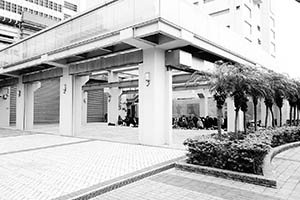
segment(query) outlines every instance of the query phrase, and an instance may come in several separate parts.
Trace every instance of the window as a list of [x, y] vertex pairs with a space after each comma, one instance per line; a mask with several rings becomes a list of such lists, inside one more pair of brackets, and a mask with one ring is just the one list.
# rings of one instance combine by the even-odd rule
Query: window
[[271, 43], [271, 53], [274, 54], [275, 54], [276, 51], [276, 47], [274, 43]]
[[245, 21], [244, 26], [245, 38], [246, 36], [249, 40], [251, 38], [252, 32], [252, 25], [246, 21]]
[[257, 29], [259, 31], [261, 31], [261, 28], [258, 24]]
[[38, 11], [34, 11], [34, 14], [37, 15], [38, 15]]
[[37, 4], [38, 4], [38, 0], [34, 0], [34, 3]]
[[31, 9], [29, 9], [29, 13], [32, 14], [33, 14], [33, 10]]
[[251, 12], [251, 9], [246, 5], [245, 4], [245, 9], [246, 15], [250, 20], [252, 16]]
[[208, 3], [213, 1], [215, 0], [203, 0], [203, 3]]
[[65, 14], [64, 15], [64, 19], [70, 18], [72, 16]]
[[64, 7], [66, 8], [74, 11], [77, 12], [77, 5], [70, 3], [66, 1], [64, 1]]
[[4, 0], [0, 0], [0, 9], [4, 9], [5, 5], [4, 7]]
[[275, 19], [272, 17], [270, 17], [272, 27], [275, 27]]
[[223, 10], [209, 14], [209, 15], [213, 17], [223, 15], [229, 13], [229, 9], [224, 9], [226, 10]]
[[26, 13], [28, 10], [28, 8], [24, 7], [23, 9]]
[[43, 0], [39, 0], [39, 5], [43, 6]]
[[13, 3], [12, 6], [12, 12], [16, 13], [17, 11], [17, 5]]
[[5, 9], [8, 11], [12, 10], [11, 9], [11, 3], [9, 2], [5, 2], [6, 4]]
[[39, 12], [39, 16], [42, 17], [43, 15], [43, 13], [41, 12]]
[[258, 39], [258, 44], [261, 45], [261, 41], [262, 40]]
[[62, 12], [62, 5], [58, 5], [58, 11], [61, 12]]
[[52, 9], [53, 9], [53, 2], [51, 0], [49, 3], [49, 8]]
[[272, 39], [276, 40], [275, 39], [275, 31], [273, 30], [271, 30], [271, 35]]
[[18, 8], [17, 13], [20, 14], [22, 13], [22, 6], [17, 5], [19, 6], [18, 7], [17, 10]]

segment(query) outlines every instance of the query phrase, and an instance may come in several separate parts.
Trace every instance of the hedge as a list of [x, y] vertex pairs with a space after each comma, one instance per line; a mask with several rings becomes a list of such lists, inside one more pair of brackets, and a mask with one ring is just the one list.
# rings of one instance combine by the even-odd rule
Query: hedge
[[191, 164], [201, 165], [240, 172], [262, 175], [262, 167], [264, 158], [271, 148], [271, 147], [275, 147], [292, 142], [300, 141], [300, 127], [283, 127], [281, 128], [264, 130], [250, 133], [247, 135], [242, 135], [237, 139], [232, 137], [233, 133], [226, 133], [220, 140], [215, 133], [209, 137], [205, 137], [193, 139], [187, 139], [184, 143], [188, 150], [187, 157], [188, 157], [187, 162]]

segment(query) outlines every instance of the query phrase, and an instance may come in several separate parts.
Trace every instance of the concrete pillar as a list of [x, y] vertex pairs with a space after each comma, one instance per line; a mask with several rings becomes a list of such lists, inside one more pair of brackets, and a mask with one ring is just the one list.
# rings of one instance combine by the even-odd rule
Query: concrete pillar
[[84, 112], [86, 105], [84, 102], [84, 99], [85, 93], [82, 89], [82, 86], [89, 80], [89, 76], [75, 76], [74, 78], [73, 97], [73, 134], [74, 136], [78, 135], [81, 131], [82, 127], [83, 124], [84, 126], [84, 121], [82, 116], [84, 115]]
[[286, 124], [288, 123], [286, 123], [289, 118], [289, 111], [290, 107], [288, 101], [286, 100], [284, 100], [282, 110], [282, 125]]
[[0, 89], [0, 122], [0, 127], [9, 127], [9, 123], [10, 109], [10, 88], [8, 87], [4, 87]]
[[63, 75], [60, 79], [60, 114], [59, 131], [61, 135], [65, 135], [74, 136], [81, 132], [81, 128], [85, 121], [83, 120], [85, 112], [85, 108], [84, 97], [87, 95], [82, 91], [82, 86], [88, 81], [89, 77], [87, 76], [75, 76], [69, 75], [69, 67], [65, 67], [63, 70]]
[[26, 83], [24, 87], [24, 103], [25, 111], [24, 115], [25, 119], [24, 124], [24, 128], [25, 130], [29, 130], [33, 129], [34, 121], [34, 92], [41, 87], [41, 82], [35, 82], [31, 83]]
[[143, 50], [143, 65], [139, 69], [139, 139], [142, 144], [156, 145], [171, 144], [172, 142], [172, 75], [171, 70], [167, 70], [165, 66], [165, 54], [164, 50], [154, 48], [150, 49]]
[[87, 105], [88, 93], [85, 91], [83, 91], [83, 98], [82, 113], [82, 125], [87, 125]]
[[17, 85], [16, 104], [16, 128], [20, 130], [24, 130], [25, 126], [24, 120], [25, 122], [25, 115], [24, 117], [25, 111], [25, 86], [22, 82], [22, 78], [20, 77]]
[[67, 135], [72, 136], [73, 134], [73, 83], [73, 76], [69, 74], [69, 67], [65, 67], [64, 69], [63, 67], [63, 75], [60, 79], [60, 114], [59, 127], [59, 131], [60, 135]]
[[[227, 105], [227, 131], [230, 132], [234, 132], [235, 130], [235, 109], [234, 102], [232, 98], [228, 98], [226, 99]], [[241, 111], [239, 111], [238, 123], [237, 127], [238, 131], [243, 131], [244, 127], [243, 126], [243, 112]]]
[[208, 96], [206, 95], [205, 94], [203, 99], [202, 97], [200, 100], [200, 116], [204, 117], [207, 116], [208, 116]]
[[[109, 91], [108, 106], [108, 123], [117, 125], [118, 124], [119, 108], [119, 101], [121, 93], [121, 90], [117, 87], [113, 88], [109, 88], [108, 93]], [[108, 82], [115, 82], [119, 81], [118, 74], [113, 72], [109, 72], [108, 78]]]

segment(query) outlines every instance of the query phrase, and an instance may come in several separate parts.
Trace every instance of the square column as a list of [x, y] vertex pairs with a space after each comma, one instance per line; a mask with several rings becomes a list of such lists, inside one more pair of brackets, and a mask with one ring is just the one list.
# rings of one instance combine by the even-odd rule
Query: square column
[[208, 98], [205, 94], [204, 98], [200, 98], [200, 116], [204, 117], [208, 116]]
[[24, 128], [25, 130], [29, 130], [33, 129], [34, 121], [34, 92], [41, 87], [41, 83], [39, 82], [34, 82], [32, 83], [26, 83], [24, 87], [24, 111], [25, 111], [24, 115], [25, 119], [24, 120]]
[[64, 67], [63, 70], [63, 75], [60, 79], [60, 112], [59, 127], [59, 131], [60, 135], [65, 135], [72, 136], [73, 134], [73, 83], [73, 76], [69, 74], [69, 67]]
[[[121, 92], [121, 90], [117, 87], [113, 88], [109, 88], [108, 93], [109, 93], [108, 104], [108, 117], [107, 115], [108, 123], [116, 125], [118, 124], [119, 108], [119, 103]], [[118, 73], [113, 72], [109, 72], [108, 77], [108, 82], [119, 82]]]
[[75, 76], [74, 78], [73, 97], [73, 136], [74, 136], [78, 135], [81, 131], [83, 125], [85, 125], [85, 121], [87, 120], [83, 120], [83, 116], [86, 117], [85, 113], [86, 103], [84, 100], [86, 93], [82, 90], [82, 86], [89, 80], [89, 76]]
[[[235, 130], [235, 109], [234, 102], [232, 98], [228, 98], [226, 99], [227, 105], [227, 132], [234, 132]], [[241, 111], [239, 111], [239, 114], [237, 127], [238, 131], [243, 131], [244, 127], [243, 126], [243, 112]]]
[[74, 136], [81, 132], [81, 127], [86, 123], [83, 116], [86, 112], [85, 111], [85, 100], [86, 95], [82, 89], [82, 86], [88, 81], [89, 77], [87, 76], [75, 76], [69, 75], [69, 67], [63, 67], [63, 75], [60, 79], [60, 112], [59, 133], [62, 135]]
[[4, 87], [0, 89], [0, 122], [0, 127], [9, 127], [10, 108], [10, 88], [8, 87]]
[[167, 70], [165, 66], [165, 54], [164, 50], [154, 48], [150, 49], [143, 50], [143, 65], [139, 69], [139, 141], [143, 144], [155, 145], [172, 144], [172, 75], [171, 70]]
[[24, 130], [25, 126], [24, 120], [25, 118], [24, 113], [25, 115], [25, 84], [22, 83], [22, 78], [20, 77], [17, 85], [16, 104], [16, 128], [20, 130]]

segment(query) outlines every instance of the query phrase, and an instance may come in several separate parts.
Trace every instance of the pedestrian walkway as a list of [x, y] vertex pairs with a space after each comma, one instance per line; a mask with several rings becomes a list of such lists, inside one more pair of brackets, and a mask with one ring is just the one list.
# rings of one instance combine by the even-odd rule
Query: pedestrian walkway
[[[123, 126], [108, 126], [107, 123], [90, 123], [83, 126], [80, 133], [76, 137], [92, 139], [97, 139], [105, 141], [109, 141], [126, 143], [135, 144], [139, 144], [139, 137], [138, 128]], [[216, 132], [216, 130], [193, 130], [173, 129], [173, 133], [172, 137], [173, 141], [172, 147], [177, 148], [185, 149], [183, 143], [187, 138], [191, 138], [203, 135], [211, 134]], [[58, 124], [54, 124], [50, 125], [35, 125], [33, 131], [37, 132], [53, 134], [58, 135], [59, 131]]]
[[71, 194], [94, 187], [104, 182], [156, 165], [160, 163], [180, 157], [184, 155], [184, 151], [178, 150], [137, 145], [108, 142], [40, 134], [35, 134], [21, 136], [0, 138], [0, 181], [0, 200], [39, 200], [58, 199]]
[[286, 151], [278, 155], [274, 158], [272, 163], [278, 183], [278, 187], [275, 189], [246, 183], [193, 173], [172, 169], [156, 175], [107, 193], [93, 199], [94, 200], [115, 200], [119, 199], [126, 200], [134, 199], [173, 200], [193, 200], [197, 199], [206, 200], [300, 200], [300, 147]]

